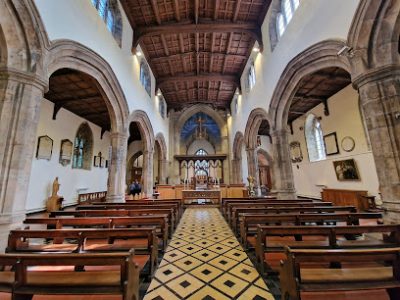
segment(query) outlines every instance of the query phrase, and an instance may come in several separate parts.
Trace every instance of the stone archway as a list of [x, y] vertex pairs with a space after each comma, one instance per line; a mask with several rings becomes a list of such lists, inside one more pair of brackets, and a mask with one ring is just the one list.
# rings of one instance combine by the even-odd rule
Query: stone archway
[[[257, 179], [260, 185], [260, 187], [263, 186], [267, 187], [270, 192], [274, 187], [273, 180], [272, 172], [273, 160], [272, 156], [265, 150], [261, 148], [257, 150], [258, 164], [258, 174]], [[261, 156], [266, 160], [265, 164], [260, 162], [260, 156]], [[264, 195], [263, 192], [262, 195]]]
[[400, 20], [400, 2], [387, 0], [377, 1], [367, 0], [360, 3], [349, 32], [348, 43], [352, 49], [349, 54], [353, 71], [353, 84], [358, 88], [360, 96], [360, 102], [368, 129], [372, 150], [377, 170], [383, 206], [388, 213], [387, 220], [398, 222], [400, 218], [397, 207], [400, 203], [400, 147], [399, 141], [400, 131], [400, 124], [398, 114], [400, 110], [400, 56], [399, 52]]
[[167, 173], [167, 163], [168, 165], [167, 156], [167, 148], [164, 136], [162, 133], [158, 133], [155, 138], [155, 149], [157, 149], [158, 153], [158, 157], [155, 158], [158, 160], [158, 183], [160, 184], [164, 184], [166, 183]]
[[245, 145], [244, 138], [244, 136], [242, 132], [238, 131], [235, 135], [233, 143], [233, 147], [232, 172], [232, 179], [233, 183], [238, 183], [236, 184], [242, 183], [243, 179], [242, 156], [242, 150]]
[[[259, 129], [263, 121], [267, 122], [269, 129], [271, 124], [270, 117], [264, 109], [260, 108], [255, 108], [250, 114], [248, 118], [244, 135], [244, 142], [246, 146], [248, 169], [249, 175], [253, 176], [256, 180], [258, 188], [260, 185], [258, 173], [259, 173], [258, 168], [258, 160], [257, 153], [258, 141], [257, 143]], [[268, 129], [268, 135], [270, 134]]]
[[48, 63], [47, 67], [49, 76], [58, 70], [66, 68], [75, 70], [90, 75], [97, 83], [101, 87], [101, 91], [110, 117], [111, 125], [111, 158], [109, 166], [109, 175], [107, 191], [107, 200], [117, 202], [124, 201], [125, 188], [126, 164], [127, 122], [129, 110], [125, 96], [113, 70], [107, 62], [92, 50], [76, 42], [68, 40], [59, 40], [50, 45], [48, 56]]
[[289, 148], [287, 126], [290, 105], [300, 83], [303, 78], [318, 71], [330, 67], [338, 67], [346, 71], [351, 74], [351, 68], [349, 60], [346, 56], [338, 56], [338, 52], [345, 46], [345, 42], [336, 40], [328, 40], [316, 44], [310, 47], [291, 60], [282, 74], [273, 94], [270, 105], [269, 112], [271, 123], [271, 133], [273, 148], [273, 155], [274, 161], [273, 168], [275, 188], [279, 198], [296, 198], [295, 191], [292, 167], [289, 152]]
[[155, 140], [153, 129], [150, 120], [145, 112], [140, 110], [136, 110], [130, 114], [129, 119], [129, 124], [133, 122], [137, 124], [142, 138], [144, 142], [143, 147], [143, 187], [142, 191], [147, 195], [152, 195], [153, 189], [153, 159]]
[[[46, 49], [48, 42], [47, 37], [42, 33], [43, 26], [32, 1], [18, 0], [0, 1], [0, 41], [1, 45], [0, 72], [0, 137], [0, 159], [1, 163], [0, 168], [0, 223], [5, 225], [21, 221], [25, 216], [25, 207], [32, 163], [32, 155], [34, 151], [37, 125], [39, 121], [40, 102], [47, 87], [47, 79], [44, 74]], [[6, 233], [7, 229], [0, 232]]]
[[[172, 176], [175, 183], [180, 183], [179, 168], [179, 162], [174, 159], [173, 155], [178, 154], [182, 154], [180, 149], [181, 141], [181, 132], [184, 125], [189, 118], [198, 113], [204, 113], [214, 120], [218, 126], [220, 131], [221, 137], [220, 149], [216, 149], [216, 152], [224, 154], [229, 154], [228, 130], [225, 113], [220, 111], [215, 110], [210, 106], [203, 104], [198, 104], [187, 108], [182, 112], [170, 113], [170, 122], [174, 125], [173, 130], [170, 134], [170, 146], [169, 157], [171, 162], [170, 176]], [[223, 174], [230, 174], [230, 165], [228, 160], [225, 160], [223, 164]], [[229, 183], [227, 179], [223, 183]]]

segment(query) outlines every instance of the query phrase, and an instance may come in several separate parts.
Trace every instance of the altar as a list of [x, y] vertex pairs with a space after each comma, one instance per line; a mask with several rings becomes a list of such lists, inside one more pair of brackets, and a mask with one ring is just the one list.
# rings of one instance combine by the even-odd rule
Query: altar
[[182, 193], [182, 197], [184, 204], [192, 204], [194, 200], [198, 200], [202, 199], [209, 200], [214, 204], [215, 204], [219, 205], [221, 201], [221, 190], [183, 190]]

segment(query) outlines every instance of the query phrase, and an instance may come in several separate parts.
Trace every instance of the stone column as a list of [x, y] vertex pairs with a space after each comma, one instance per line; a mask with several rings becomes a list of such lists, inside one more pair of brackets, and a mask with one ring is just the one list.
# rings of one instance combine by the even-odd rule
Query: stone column
[[377, 170], [383, 204], [383, 208], [387, 211], [385, 218], [389, 221], [400, 222], [400, 67], [395, 68], [389, 67], [371, 71], [356, 79], [355, 84], [359, 90], [361, 105], [364, 112], [366, 123], [370, 138], [372, 150]]
[[238, 162], [238, 158], [237, 160], [236, 158], [231, 160], [231, 167], [230, 182], [236, 184], [234, 183], [239, 183], [238, 178], [239, 177], [237, 173], [238, 173], [238, 167], [237, 169]]
[[288, 139], [288, 134], [286, 130], [277, 130], [270, 133], [273, 141], [272, 145], [273, 153], [273, 160], [274, 162], [272, 168], [273, 168], [275, 193], [277, 192], [278, 199], [296, 199], [292, 166], [290, 156], [289, 146]]
[[111, 134], [111, 158], [109, 168], [108, 184], [107, 193], [107, 200], [111, 202], [125, 202], [126, 180], [126, 166], [127, 144], [128, 137], [127, 133], [122, 133], [116, 132]]
[[253, 148], [247, 148], [246, 150], [247, 156], [248, 168], [248, 172], [249, 176], [251, 175], [255, 180], [255, 187], [256, 195], [260, 195], [260, 188], [258, 172], [258, 163], [257, 150]]
[[168, 161], [165, 159], [160, 159], [159, 162], [159, 183], [162, 184], [166, 184], [166, 176], [168, 165]]
[[146, 196], [151, 196], [153, 193], [153, 160], [154, 150], [151, 151], [145, 150], [143, 154], [143, 168], [142, 175], [143, 181], [142, 192], [144, 192]]
[[21, 222], [25, 217], [25, 209], [33, 156], [35, 151], [37, 127], [40, 115], [40, 106], [47, 83], [32, 74], [15, 71], [0, 72], [0, 180], [0, 224], [9, 224]]

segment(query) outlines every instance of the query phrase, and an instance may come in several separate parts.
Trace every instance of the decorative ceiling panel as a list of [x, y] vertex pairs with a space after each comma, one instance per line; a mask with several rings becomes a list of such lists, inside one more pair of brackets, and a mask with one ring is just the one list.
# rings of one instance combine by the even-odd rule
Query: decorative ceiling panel
[[255, 42], [262, 46], [261, 27], [270, 4], [271, 0], [229, 0], [120, 0], [134, 31], [133, 46], [133, 52], [139, 44], [145, 55], [156, 78], [157, 88], [161, 89], [169, 108], [181, 109], [185, 106], [198, 103], [208, 103], [217, 108], [228, 108], [236, 88], [240, 88], [240, 78]]

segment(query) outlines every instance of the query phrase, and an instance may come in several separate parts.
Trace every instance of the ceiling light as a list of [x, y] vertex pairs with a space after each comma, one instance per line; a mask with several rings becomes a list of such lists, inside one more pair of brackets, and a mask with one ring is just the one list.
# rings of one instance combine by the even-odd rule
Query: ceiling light
[[240, 95], [240, 94], [239, 90], [236, 90], [235, 95]]
[[259, 53], [260, 52], [260, 48], [256, 46], [254, 46], [252, 50], [254, 52]]
[[136, 56], [141, 57], [142, 56], [142, 52], [139, 50], [137, 50], [135, 54]]
[[158, 89], [157, 96], [162, 96], [162, 92], [159, 90]]

